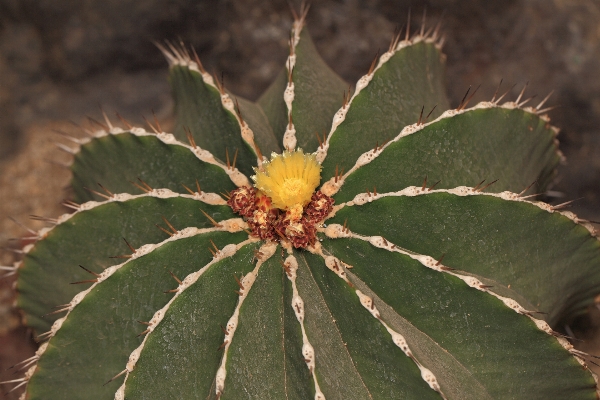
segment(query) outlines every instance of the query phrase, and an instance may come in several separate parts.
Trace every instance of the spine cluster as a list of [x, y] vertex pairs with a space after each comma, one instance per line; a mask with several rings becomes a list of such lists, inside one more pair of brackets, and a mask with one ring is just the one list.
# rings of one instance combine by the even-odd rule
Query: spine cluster
[[231, 192], [230, 197], [227, 203], [233, 210], [244, 218], [250, 227], [251, 235], [267, 241], [278, 242], [282, 240], [287, 240], [296, 248], [305, 248], [316, 243], [317, 225], [330, 213], [333, 207], [334, 200], [320, 191], [314, 192], [308, 204], [304, 207], [299, 209], [294, 207], [284, 210], [272, 207], [271, 199], [253, 187], [244, 186]]

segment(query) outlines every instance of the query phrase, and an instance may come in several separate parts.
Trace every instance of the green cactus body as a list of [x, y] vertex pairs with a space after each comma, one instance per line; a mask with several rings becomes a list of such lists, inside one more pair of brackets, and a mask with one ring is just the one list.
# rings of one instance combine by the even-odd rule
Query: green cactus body
[[[574, 349], [565, 338], [552, 329], [587, 311], [600, 287], [600, 248], [590, 224], [546, 204], [526, 200], [524, 188], [536, 181], [533, 193], [545, 190], [560, 159], [555, 130], [537, 108], [496, 100], [450, 110], [443, 88], [444, 59], [436, 30], [401, 40], [398, 36], [353, 90], [320, 60], [300, 17], [293, 25], [289, 56], [283, 72], [256, 104], [230, 95], [182, 48], [163, 49], [170, 63], [170, 78], [175, 98], [177, 123], [174, 134], [111, 126], [80, 142], [72, 165], [75, 212], [60, 217], [55, 226], [41, 231], [18, 265], [18, 301], [27, 322], [44, 340], [19, 384], [27, 384], [26, 399], [169, 399], [398, 399], [403, 398], [488, 399], [596, 399], [596, 377], [584, 366], [587, 355]], [[289, 189], [253, 188], [252, 178], [291, 155], [322, 170], [317, 192], [274, 209], [275, 194]], [[309, 179], [299, 171], [299, 188]], [[86, 191], [100, 181], [103, 191]], [[270, 161], [264, 154], [284, 152]], [[479, 181], [499, 179], [492, 187]]]

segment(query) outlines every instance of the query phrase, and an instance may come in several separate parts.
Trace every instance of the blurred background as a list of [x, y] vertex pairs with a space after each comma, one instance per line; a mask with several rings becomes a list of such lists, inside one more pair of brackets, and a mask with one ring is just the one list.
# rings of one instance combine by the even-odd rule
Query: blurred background
[[[255, 100], [275, 77], [287, 57], [287, 41], [292, 20], [287, 0], [215, 0], [211, 1], [169, 0], [0, 0], [0, 247], [19, 244], [7, 239], [26, 236], [27, 231], [8, 219], [9, 215], [35, 229], [44, 225], [28, 219], [30, 214], [53, 217], [67, 211], [59, 203], [69, 194], [63, 190], [69, 180], [69, 172], [58, 164], [69, 162], [69, 155], [59, 150], [53, 142], [66, 142], [52, 131], [60, 129], [81, 137], [83, 131], [75, 125], [90, 126], [86, 116], [101, 120], [101, 106], [115, 123], [115, 110], [135, 124], [144, 124], [142, 115], [151, 118], [153, 111], [166, 127], [173, 109], [166, 77], [168, 64], [152, 42], [180, 39], [196, 49], [206, 69], [224, 76], [225, 86], [236, 95]], [[395, 28], [404, 26], [411, 8], [413, 30], [420, 28], [423, 12], [427, 11], [426, 26], [433, 26], [442, 18], [442, 31], [446, 36], [444, 51], [447, 56], [447, 86], [452, 106], [457, 106], [469, 86], [481, 85], [471, 104], [491, 98], [501, 78], [504, 91], [516, 84], [510, 95], [513, 101], [528, 81], [525, 97], [536, 95], [530, 104], [536, 106], [550, 91], [555, 91], [546, 106], [560, 106], [550, 112], [551, 122], [562, 130], [559, 137], [567, 162], [561, 166], [551, 199], [555, 204], [576, 199], [570, 210], [585, 218], [600, 221], [600, 24], [600, 0], [507, 0], [500, 2], [469, 0], [392, 0], [312, 0], [306, 24], [321, 55], [345, 80], [353, 83], [366, 72], [378, 49], [386, 50]], [[0, 380], [13, 379], [5, 369], [33, 353], [35, 347], [12, 305], [14, 280], [0, 279]], [[595, 317], [573, 328], [584, 350], [597, 348], [599, 319]], [[10, 265], [18, 254], [0, 250], [0, 265]], [[15, 394], [4, 394], [9, 387], [0, 388], [0, 399], [18, 398]]]

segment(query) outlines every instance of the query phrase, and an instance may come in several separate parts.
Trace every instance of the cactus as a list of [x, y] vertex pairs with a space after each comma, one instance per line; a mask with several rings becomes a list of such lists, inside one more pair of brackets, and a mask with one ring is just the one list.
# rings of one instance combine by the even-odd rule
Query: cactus
[[563, 335], [554, 330], [586, 312], [600, 290], [600, 249], [591, 224], [558, 207], [534, 201], [531, 194], [542, 192], [550, 184], [561, 156], [556, 136], [542, 105], [525, 108], [525, 99], [502, 103], [502, 95], [468, 108], [468, 94], [456, 109], [450, 109], [443, 85], [444, 56], [438, 27], [394, 36], [389, 47], [352, 89], [321, 60], [304, 25], [305, 10], [295, 18], [290, 38], [290, 54], [280, 75], [256, 103], [232, 96], [184, 46], [160, 46], [169, 61], [177, 122], [172, 135], [154, 124], [151, 132], [123, 121], [123, 129], [110, 123], [87, 139], [78, 139], [72, 166], [73, 212], [52, 220], [52, 226], [37, 232], [37, 242], [24, 248], [23, 260], [5, 269], [18, 274], [18, 306], [42, 343], [35, 356], [18, 365], [25, 377], [9, 380], [15, 389], [26, 385], [26, 399], [185, 398], [241, 399], [552, 398], [591, 399], [597, 396], [597, 380], [585, 365], [593, 357], [574, 349]]

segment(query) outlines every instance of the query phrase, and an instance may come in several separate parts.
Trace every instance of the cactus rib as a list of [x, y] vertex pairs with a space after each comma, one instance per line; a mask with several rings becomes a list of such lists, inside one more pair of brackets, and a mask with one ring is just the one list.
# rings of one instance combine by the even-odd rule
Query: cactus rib
[[[168, 188], [175, 192], [186, 193], [181, 184], [189, 184], [190, 174], [197, 177], [202, 188], [207, 192], [230, 189], [249, 184], [248, 179], [236, 168], [231, 168], [217, 160], [206, 150], [179, 142], [172, 134], [155, 134], [135, 127], [125, 131], [119, 128], [113, 128], [109, 133], [103, 130], [94, 132], [92, 138], [82, 140], [81, 151], [73, 160], [73, 184], [77, 201], [81, 202], [101, 197], [91, 195], [85, 188], [94, 188], [100, 182], [112, 192], [129, 192], [132, 188], [128, 182], [143, 179], [153, 187]], [[135, 162], [126, 155], [131, 151], [135, 152], [144, 162]], [[116, 180], [113, 174], [115, 166], [119, 167], [121, 174]], [[167, 168], [157, 166], [157, 158], [167, 163]]]
[[[23, 251], [27, 258], [17, 263], [22, 280], [17, 288], [28, 296], [19, 298], [19, 305], [24, 311], [29, 324], [35, 328], [39, 333], [47, 331], [53, 321], [53, 317], [39, 318], [53, 310], [47, 303], [49, 298], [53, 299], [55, 304], [68, 303], [75, 294], [81, 290], [73, 285], [65, 285], [64, 281], [73, 282], [87, 279], [87, 273], [77, 268], [78, 263], [93, 269], [106, 268], [108, 261], [105, 257], [117, 255], [108, 253], [116, 243], [123, 243], [119, 236], [115, 237], [112, 229], [119, 229], [122, 236], [133, 240], [134, 245], [156, 243], [162, 241], [164, 236], [158, 229], [140, 230], [139, 224], [147, 223], [148, 219], [161, 218], [151, 214], [156, 212], [160, 215], [174, 215], [173, 205], [178, 209], [178, 224], [182, 216], [188, 221], [194, 221], [199, 228], [213, 226], [200, 211], [206, 211], [214, 218], [234, 217], [227, 206], [221, 206], [225, 201], [215, 194], [204, 192], [200, 195], [178, 194], [166, 189], [156, 189], [151, 192], [139, 195], [117, 194], [102, 202], [91, 201], [84, 203], [74, 213], [61, 215], [54, 226], [42, 228], [37, 234], [39, 239], [36, 245], [26, 246]], [[70, 254], [56, 255], [47, 248], [57, 240], [75, 241], [91, 229], [95, 230], [98, 241], [85, 248], [73, 242]], [[128, 221], [119, 221], [109, 217], [111, 212], [118, 213], [133, 210], [135, 204], [139, 207], [136, 213], [131, 213]], [[48, 287], [56, 282], [62, 282], [62, 288], [67, 291], [62, 295], [57, 295]], [[91, 221], [86, 215], [102, 215], [103, 220]], [[34, 289], [32, 285], [36, 282], [44, 282], [48, 284]], [[164, 202], [170, 199], [177, 199], [174, 204], [168, 205]], [[95, 249], [99, 254], [88, 253], [91, 248]], [[85, 252], [85, 257], [75, 257]]]
[[[166, 267], [153, 268], [152, 272], [146, 269], [149, 264], [153, 267], [165, 265], [177, 275], [183, 275], [197, 270], [196, 264], [185, 265], [190, 249], [194, 249], [195, 259], [201, 265], [213, 258], [207, 248], [216, 242], [220, 246], [232, 246], [232, 243], [248, 241], [246, 234], [228, 232], [232, 227], [237, 231], [242, 230], [237, 220], [221, 221], [221, 226], [201, 229], [189, 227], [182, 230], [157, 245], [147, 245], [139, 249], [124, 263], [107, 268], [93, 286], [77, 295], [69, 304], [68, 315], [56, 321], [52, 328], [50, 342], [37, 366], [32, 367], [30, 384], [33, 389], [44, 385], [53, 390], [60, 388], [61, 393], [68, 394], [72, 398], [85, 397], [86, 394], [78, 390], [79, 385], [97, 385], [96, 393], [114, 393], [114, 386], [102, 386], [115, 372], [105, 370], [111, 366], [122, 365], [127, 361], [127, 357], [139, 343], [137, 323], [132, 325], [129, 315], [119, 315], [108, 318], [89, 319], [102, 310], [114, 307], [115, 298], [122, 307], [140, 308], [137, 319], [152, 321], [151, 317], [156, 308], [162, 307], [169, 297], [161, 292], [166, 288], [161, 280], [156, 280], [151, 287], [145, 287], [145, 295], [130, 297], [127, 288], [138, 286], [154, 275], [158, 277], [167, 276]], [[96, 344], [104, 350], [94, 356], [94, 360], [88, 360], [84, 366], [91, 372], [77, 382], [65, 381], [61, 377], [71, 375], [62, 373], [51, 367], [56, 358], [70, 359], [63, 371], [83, 368], [82, 359], [77, 356], [88, 351], [91, 344], [87, 338], [95, 332], [100, 332], [111, 340], [102, 340]], [[132, 336], [126, 340], [119, 340], [119, 333], [115, 336], [110, 331], [125, 332]], [[60, 351], [66, 346], [74, 351], [61, 355]]]
[[[442, 44], [438, 37], [436, 32], [430, 33], [429, 31], [427, 36], [417, 34], [411, 38], [399, 41], [397, 45], [387, 51], [380, 56], [376, 66], [370, 70], [357, 81], [354, 91], [352, 95], [348, 94], [349, 98], [335, 114], [332, 123], [331, 128], [323, 145], [317, 151], [317, 156], [319, 161], [324, 162], [327, 156], [331, 141], [334, 135], [348, 134], [337, 129], [345, 122], [349, 110], [356, 111], [351, 107], [357, 97], [361, 96], [361, 104], [355, 105], [360, 111], [364, 106], [361, 94], [368, 86], [372, 84], [373, 79], [379, 79], [378, 72], [382, 67], [386, 66], [395, 55], [405, 50], [415, 50], [418, 45], [432, 45], [439, 53], [442, 60], [441, 52]], [[446, 109], [448, 102], [440, 87], [440, 82], [428, 82], [431, 87], [427, 89], [437, 93], [430, 99], [421, 99], [428, 102], [427, 107], [434, 107], [438, 109], [434, 116], [441, 114], [441, 110]], [[381, 144], [392, 138], [383, 136], [378, 132], [371, 132], [370, 135]], [[392, 123], [391, 120], [385, 122], [385, 119], [398, 118], [398, 116], [382, 115], [378, 113], [377, 118], [384, 119], [383, 124], [388, 125]], [[400, 80], [395, 88], [402, 92], [407, 91], [407, 87], [402, 87]], [[410, 119], [396, 125], [402, 127], [410, 121]], [[413, 102], [418, 99], [403, 99], [404, 102]], [[326, 162], [325, 169], [332, 167], [331, 162]], [[440, 68], [441, 66], [434, 63], [432, 68]], [[439, 101], [439, 104], [428, 104], [432, 101]], [[329, 176], [332, 172], [328, 170], [324, 176]], [[411, 96], [414, 94], [406, 93], [405, 96]], [[354, 116], [351, 124], [356, 123]], [[390, 69], [396, 69], [398, 66], [394, 66]], [[353, 149], [353, 156], [357, 149]], [[419, 71], [411, 71], [417, 73]]]
[[[286, 124], [284, 130], [282, 140], [283, 148], [291, 150], [297, 146], [307, 152], [312, 152], [318, 149], [319, 144], [315, 133], [321, 133], [329, 129], [332, 115], [342, 104], [342, 93], [349, 90], [348, 85], [331, 70], [319, 55], [304, 25], [304, 18], [298, 18], [294, 23], [290, 40], [290, 52], [286, 62], [285, 69], [287, 81], [283, 94]], [[319, 104], [315, 103], [314, 98], [320, 98]]]
[[288, 278], [292, 285], [292, 300], [291, 305], [294, 311], [296, 318], [300, 324], [302, 335], [302, 352], [306, 363], [314, 382], [315, 399], [324, 400], [325, 397], [321, 391], [319, 386], [315, 369], [316, 364], [314, 348], [310, 342], [307, 335], [304, 320], [305, 317], [304, 302], [299, 293], [296, 281], [298, 268], [298, 262], [295, 256], [290, 254], [282, 264], [286, 272]]
[[[381, 192], [392, 191], [396, 188], [404, 187], [405, 182], [415, 178], [415, 174], [440, 174], [451, 162], [462, 162], [463, 168], [460, 173], [471, 175], [476, 179], [483, 174], [494, 173], [499, 175], [492, 178], [501, 178], [497, 190], [516, 190], [518, 183], [525, 185], [537, 178], [538, 189], [546, 187], [552, 176], [553, 169], [563, 157], [557, 146], [556, 136], [558, 131], [555, 127], [549, 126], [547, 117], [538, 115], [532, 107], [521, 109], [515, 102], [507, 102], [501, 105], [488, 102], [482, 102], [471, 108], [446, 111], [435, 120], [425, 123], [418, 123], [404, 127], [396, 137], [360, 155], [354, 165], [342, 175], [332, 177], [322, 185], [328, 195], [337, 194], [336, 199], [340, 202], [351, 198], [357, 193], [365, 189], [356, 185], [364, 180], [364, 174], [373, 174], [374, 169], [380, 172], [369, 179]], [[461, 150], [444, 140], [446, 133], [461, 130], [466, 132], [465, 125], [479, 130], [470, 139], [489, 143], [485, 156], [489, 161], [482, 165], [469, 165], [469, 161], [462, 157]], [[505, 121], [509, 119], [516, 125], [527, 124], [532, 133], [531, 138], [514, 136], [510, 143], [497, 143], [487, 138], [488, 130], [494, 129], [492, 121], [498, 120]], [[503, 162], [503, 154], [508, 154], [512, 149], [526, 154], [529, 160], [540, 160], [532, 165], [542, 165], [551, 164], [543, 169], [523, 168], [519, 165], [507, 168]], [[414, 163], [405, 163], [409, 166], [398, 172], [398, 179], [389, 180], [384, 172], [387, 169], [398, 171], [394, 164], [404, 163], [407, 157], [415, 158], [419, 157], [422, 170], [416, 170]], [[431, 154], [425, 156], [411, 152], [417, 143], [427, 142], [431, 149]], [[450, 189], [459, 180], [455, 177], [447, 174], [441, 184]], [[488, 116], [487, 125], [479, 127], [475, 125], [481, 120], [484, 112]], [[366, 172], [361, 172], [362, 167], [369, 164], [375, 164]], [[498, 152], [497, 146], [504, 146], [502, 152]], [[423, 134], [413, 136], [417, 131]], [[347, 181], [349, 187], [343, 188]]]
[[[193, 60], [182, 45], [180, 50], [171, 45], [170, 50], [160, 46], [162, 51], [169, 63], [173, 81], [179, 84], [181, 80], [190, 79], [200, 85], [197, 81], [198, 75], [203, 85], [210, 91], [212, 96], [218, 95], [220, 104], [227, 117], [235, 121], [238, 137], [252, 152], [259, 166], [262, 162], [262, 153], [256, 141], [255, 133], [243, 117], [238, 100], [233, 100], [230, 95], [226, 92], [222, 82], [216, 81], [210, 74], [200, 69], [197, 60]], [[192, 136], [201, 146], [205, 146], [215, 154], [216, 147], [207, 141], [202, 135], [213, 135], [217, 133], [209, 133], [200, 130], [193, 125], [199, 121], [193, 119], [187, 114], [191, 112], [181, 105], [179, 119], [186, 120], [191, 126], [182, 125], [182, 121], [178, 121], [179, 125], [175, 132], [188, 129]], [[271, 129], [266, 121], [256, 125], [260, 127], [260, 138], [265, 146], [264, 151], [276, 150], [275, 138]], [[177, 76], [177, 71], [183, 71], [183, 77]], [[252, 107], [251, 103], [245, 102], [244, 107]], [[243, 145], [242, 150], [241, 158], [245, 154]], [[252, 170], [243, 170], [247, 174]], [[182, 136], [181, 132], [175, 136]], [[258, 122], [257, 118], [252, 120]], [[189, 99], [185, 101], [194, 101]]]
[[[238, 251], [249, 244], [257, 242], [255, 239], [248, 239], [236, 245], [230, 244], [221, 249], [216, 252], [212, 260], [198, 271], [193, 272], [184, 278], [177, 288], [175, 294], [164, 307], [156, 311], [150, 322], [148, 331], [140, 345], [130, 354], [125, 370], [125, 377], [124, 381], [115, 394], [115, 399], [125, 399], [125, 388], [129, 374], [133, 371], [143, 349], [147, 339], [154, 330], [160, 323], [171, 305], [179, 296], [183, 292], [192, 285], [212, 266], [225, 258], [232, 257]], [[117, 376], [123, 372], [120, 372]]]
[[[369, 236], [380, 235], [410, 251], [432, 255], [433, 248], [425, 243], [442, 240], [436, 250], [442, 252], [450, 251], [449, 257], [469, 259], [469, 268], [459, 264], [456, 268], [497, 281], [496, 285], [513, 290], [526, 298], [528, 302], [548, 314], [545, 319], [552, 325], [567, 322], [557, 320], [560, 315], [571, 314], [571, 318], [585, 310], [592, 300], [588, 292], [593, 291], [594, 281], [587, 281], [581, 292], [568, 299], [556, 298], [556, 294], [566, 290], [577, 277], [586, 274], [592, 267], [588, 262], [599, 257], [594, 253], [600, 244], [596, 237], [596, 232], [591, 223], [579, 219], [572, 213], [560, 210], [541, 202], [531, 202], [511, 192], [493, 193], [485, 193], [466, 187], [430, 190], [412, 186], [397, 192], [380, 194], [366, 193], [358, 194], [352, 201], [336, 206], [333, 211], [336, 215], [327, 222], [341, 224], [346, 217], [353, 225], [358, 223], [361, 227], [358, 233]], [[563, 247], [568, 245], [572, 250], [574, 255], [586, 261], [581, 263], [580, 267], [563, 276], [563, 280], [550, 280], [546, 268], [559, 270], [563, 262], [560, 255], [552, 256], [547, 254], [547, 264], [537, 264], [535, 259], [528, 257], [528, 250], [525, 246], [528, 232], [524, 227], [512, 234], [516, 237], [523, 237], [522, 242], [513, 242], [512, 236], [504, 239], [510, 241], [512, 248], [511, 252], [503, 253], [499, 249], [491, 248], [497, 255], [492, 256], [493, 262], [488, 266], [473, 256], [477, 254], [485, 261], [486, 249], [466, 245], [461, 250], [458, 243], [444, 241], [437, 236], [438, 232], [432, 232], [427, 239], [419, 236], [420, 243], [408, 237], [406, 231], [399, 230], [389, 223], [384, 223], [373, 230], [378, 221], [371, 219], [367, 224], [363, 208], [376, 207], [385, 203], [388, 208], [392, 203], [399, 207], [393, 213], [403, 212], [399, 202], [424, 204], [443, 195], [449, 195], [479, 203], [487, 198], [502, 201], [503, 207], [513, 207], [528, 218], [544, 219], [547, 226], [545, 231], [540, 233], [540, 238], [534, 237], [533, 241], [541, 241], [546, 246], [550, 240], [560, 242]], [[501, 259], [507, 259], [508, 266], [517, 263], [527, 265], [529, 274], [543, 280], [553, 288], [546, 292], [536, 288], [536, 282], [528, 280], [520, 280], [518, 276], [514, 276], [504, 264], [497, 265]], [[443, 209], [438, 205], [436, 209], [432, 209], [418, 222], [420, 230], [437, 223], [434, 216], [443, 211], [457, 213], [448, 202], [447, 208]], [[563, 226], [571, 232], [571, 236], [553, 237], [551, 233], [555, 224]], [[500, 224], [500, 215], [486, 215], [476, 208], [472, 213], [480, 215], [496, 224]], [[403, 224], [410, 224], [413, 219], [413, 215], [403, 215]], [[479, 233], [490, 236], [494, 234], [483, 229]], [[449, 226], [445, 229], [456, 229], [460, 231], [460, 227]], [[454, 240], [467, 240], [462, 235]], [[331, 228], [331, 234], [338, 234]], [[522, 254], [520, 258], [512, 254]]]
[[[412, 360], [419, 369], [423, 380], [428, 384], [431, 389], [439, 393], [442, 398], [446, 400], [446, 397], [442, 391], [438, 382], [434, 374], [420, 362], [417, 359], [413, 354], [408, 343], [403, 335], [393, 329], [381, 319], [381, 315], [374, 302], [374, 298], [370, 297], [362, 292], [357, 288], [354, 292], [358, 298], [361, 304], [386, 330], [390, 335], [393, 343], [402, 350], [403, 353]], [[355, 285], [347, 278], [347, 268], [352, 268], [352, 266], [346, 264], [337, 258], [331, 255], [325, 255], [318, 246], [313, 252], [320, 255], [328, 268], [347, 284], [351, 287]], [[365, 241], [365, 237], [360, 237], [349, 232], [349, 237], [356, 237]]]

